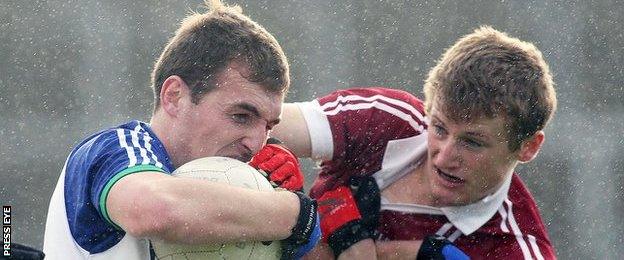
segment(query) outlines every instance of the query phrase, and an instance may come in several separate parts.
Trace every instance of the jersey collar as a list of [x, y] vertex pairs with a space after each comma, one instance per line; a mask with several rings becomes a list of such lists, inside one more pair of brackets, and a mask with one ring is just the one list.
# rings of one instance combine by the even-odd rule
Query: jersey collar
[[511, 183], [513, 172], [509, 172], [502, 186], [494, 193], [474, 203], [462, 206], [445, 207], [439, 208], [453, 225], [463, 233], [463, 234], [468, 235], [474, 232], [490, 220], [498, 210], [507, 196], [509, 188]]
[[423, 205], [400, 203], [392, 203], [382, 196], [381, 201], [381, 210], [389, 210], [407, 213], [425, 214], [434, 215], [445, 215], [450, 222], [465, 235], [469, 235], [478, 229], [490, 220], [498, 210], [507, 196], [512, 178], [513, 172], [509, 172], [503, 184], [499, 189], [492, 194], [474, 203], [462, 206], [442, 207], [441, 208]]

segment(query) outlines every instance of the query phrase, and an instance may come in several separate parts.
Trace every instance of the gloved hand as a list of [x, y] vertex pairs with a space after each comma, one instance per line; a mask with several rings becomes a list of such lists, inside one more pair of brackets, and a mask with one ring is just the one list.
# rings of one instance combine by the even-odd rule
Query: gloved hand
[[259, 170], [271, 183], [274, 187], [278, 187], [286, 189], [290, 191], [302, 191], [304, 178], [299, 165], [297, 157], [290, 151], [286, 148], [280, 145], [280, 141], [274, 138], [269, 138], [266, 145], [253, 157], [249, 163], [251, 166]]
[[321, 228], [323, 236], [323, 240], [327, 242], [332, 249], [336, 258], [345, 250], [355, 243], [365, 239], [377, 237], [377, 227], [379, 219], [380, 201], [380, 192], [375, 180], [373, 177], [352, 177], [349, 181], [349, 186], [340, 186], [334, 190], [326, 192], [318, 199], [319, 209], [319, 213], [321, 217]]
[[458, 248], [451, 242], [442, 236], [436, 235], [432, 235], [426, 237], [421, 245], [416, 260], [466, 260], [470, 259], [465, 253]]
[[299, 259], [314, 248], [320, 239], [321, 237], [321, 231], [316, 201], [304, 194], [299, 192], [294, 193], [298, 195], [300, 203], [300, 209], [298, 218], [290, 236], [282, 241], [282, 255], [281, 259], [284, 260]]

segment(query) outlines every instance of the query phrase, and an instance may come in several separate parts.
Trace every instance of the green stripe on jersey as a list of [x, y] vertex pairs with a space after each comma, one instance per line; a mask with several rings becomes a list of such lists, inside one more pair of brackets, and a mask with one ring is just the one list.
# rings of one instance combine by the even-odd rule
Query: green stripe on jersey
[[111, 188], [117, 181], [126, 176], [133, 173], [142, 172], [151, 172], [156, 171], [165, 173], [164, 170], [153, 165], [138, 165], [126, 169], [118, 173], [109, 180], [105, 186], [100, 196], [99, 202], [100, 210], [105, 220], [118, 229], [123, 230], [119, 226], [110, 219], [106, 206], [106, 201]]

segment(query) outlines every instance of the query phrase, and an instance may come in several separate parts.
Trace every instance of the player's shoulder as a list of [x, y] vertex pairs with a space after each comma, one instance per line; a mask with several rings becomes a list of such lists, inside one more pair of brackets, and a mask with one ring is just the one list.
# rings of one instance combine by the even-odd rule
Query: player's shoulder
[[515, 204], [521, 205], [527, 207], [529, 207], [533, 209], [537, 209], [536, 203], [531, 193], [517, 173], [513, 173], [512, 179], [508, 193], [508, 199]]
[[491, 243], [493, 248], [498, 248], [492, 254], [499, 257], [513, 258], [531, 255], [531, 251], [548, 259], [554, 258], [554, 251], [544, 224], [541, 217], [536, 203], [531, 194], [518, 175], [515, 172], [512, 177], [512, 181], [506, 198], [500, 206], [497, 213], [483, 226], [479, 230], [475, 235], [483, 236], [483, 238], [498, 237], [496, 240], [482, 239], [488, 243]]
[[383, 97], [392, 98], [403, 101], [420, 100], [412, 94], [408, 92], [403, 90], [385, 87], [379, 86], [367, 86], [363, 87], [355, 87], [337, 90], [326, 96], [326, 98], [331, 98], [335, 99], [340, 96], [345, 97], [350, 97], [352, 96], [366, 98], [379, 97]]
[[122, 135], [127, 135], [133, 133], [137, 133], [143, 135], [151, 135], [151, 131], [149, 125], [143, 121], [134, 120], [117, 126], [107, 128], [102, 130], [94, 135], [94, 136], [99, 138], [112, 136], [116, 136], [118, 137]]
[[528, 229], [537, 232], [543, 233], [544, 237], [546, 237], [545, 232], [545, 228], [536, 201], [519, 176], [515, 172], [512, 177], [512, 181], [508, 193], [507, 200], [502, 204], [502, 209], [513, 213], [516, 217], [517, 224], [522, 228]]
[[342, 104], [362, 105], [368, 103], [376, 103], [389, 106], [419, 114], [424, 115], [424, 104], [422, 100], [410, 93], [403, 90], [379, 86], [370, 86], [366, 87], [355, 87], [337, 90], [325, 96], [318, 99], [319, 103], [323, 109], [330, 109], [335, 106], [339, 106]]
[[147, 129], [149, 128], [147, 124], [140, 121], [135, 120], [116, 126], [103, 129], [83, 139], [80, 143], [75, 146], [70, 155], [70, 157], [76, 156], [76, 154], [86, 154], [93, 155], [100, 151], [110, 149], [113, 147], [118, 147], [121, 141], [122, 142], [132, 141], [132, 135], [151, 135]]

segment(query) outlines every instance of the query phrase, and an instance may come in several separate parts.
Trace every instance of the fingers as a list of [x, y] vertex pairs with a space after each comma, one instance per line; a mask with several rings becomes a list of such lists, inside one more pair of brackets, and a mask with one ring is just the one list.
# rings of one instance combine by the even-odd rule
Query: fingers
[[298, 162], [296, 157], [287, 149], [275, 144], [268, 144], [263, 148], [253, 157], [249, 163], [253, 167], [259, 169], [259, 171], [273, 183], [282, 188], [290, 190], [302, 190], [303, 186], [303, 176], [298, 167]]
[[263, 162], [259, 164], [258, 163], [258, 167], [262, 169], [267, 171], [272, 172], [276, 170], [287, 162], [287, 158], [288, 159], [286, 154], [278, 153], [279, 154], [274, 154], [269, 158]]
[[[293, 191], [298, 191], [302, 190], [302, 184], [301, 182], [294, 181], [290, 181], [290, 180], [281, 184], [280, 187], [281, 187], [288, 190]], [[301, 183], [301, 184], [297, 184], [297, 183]]]
[[274, 170], [270, 175], [270, 179], [273, 181], [277, 182], [281, 182], [285, 180], [294, 175], [296, 171], [295, 166], [291, 163], [293, 162], [285, 162], [284, 164], [280, 165], [280, 167]]
[[297, 168], [291, 161], [286, 162], [277, 169], [270, 174], [270, 180], [280, 184], [281, 187], [290, 190], [301, 190], [303, 186], [303, 181], [302, 177]]
[[266, 148], [261, 149], [256, 155], [252, 157], [251, 161], [248, 163], [253, 167], [259, 167], [259, 163], [260, 164], [268, 160], [273, 157], [274, 153], [274, 151], [265, 147]]
[[273, 181], [280, 184], [281, 187], [290, 190], [301, 190], [303, 187], [303, 177], [300, 173], [296, 166], [291, 162], [287, 162], [278, 168], [270, 175], [271, 181]]

